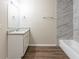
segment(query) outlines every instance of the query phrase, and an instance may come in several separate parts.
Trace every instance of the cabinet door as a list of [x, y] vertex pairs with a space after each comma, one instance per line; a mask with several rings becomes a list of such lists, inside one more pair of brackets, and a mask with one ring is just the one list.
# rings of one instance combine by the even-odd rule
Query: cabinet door
[[22, 57], [23, 55], [23, 35], [8, 35], [8, 57], [12, 58], [17, 57]]
[[24, 36], [24, 53], [25, 53], [28, 47], [29, 43], [29, 36], [28, 31]]
[[24, 46], [23, 48], [24, 52], [23, 50], [24, 54], [25, 54], [27, 47], [27, 37], [24, 37], [24, 44], [23, 42]]

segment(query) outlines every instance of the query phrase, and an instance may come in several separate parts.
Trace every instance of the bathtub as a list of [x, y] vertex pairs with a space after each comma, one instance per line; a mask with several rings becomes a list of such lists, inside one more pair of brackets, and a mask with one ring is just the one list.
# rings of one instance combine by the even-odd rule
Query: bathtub
[[73, 40], [59, 40], [59, 45], [61, 48], [67, 55], [70, 59], [79, 59], [79, 43], [77, 41]]

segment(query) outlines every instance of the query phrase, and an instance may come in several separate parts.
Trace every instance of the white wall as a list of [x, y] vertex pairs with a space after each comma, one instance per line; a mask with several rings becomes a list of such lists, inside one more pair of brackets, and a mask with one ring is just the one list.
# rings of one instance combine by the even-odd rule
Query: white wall
[[7, 39], [6, 34], [7, 29], [6, 31], [7, 25], [7, 0], [0, 0], [0, 59], [5, 59], [7, 55], [7, 40], [6, 37]]
[[[56, 18], [56, 3], [57, 5], [56, 0], [21, 0], [21, 9], [20, 7], [21, 11], [21, 21], [20, 19], [21, 23], [20, 22], [21, 26], [20, 24], [21, 27], [26, 26], [30, 26], [31, 31], [29, 32], [31, 32], [30, 36], [31, 36], [30, 40], [30, 44], [52, 44], [50, 45], [55, 44], [57, 43], [56, 34], [56, 29], [57, 31], [56, 26], [56, 19], [51, 18], [53, 17]], [[25, 16], [26, 16], [25, 20], [22, 18]], [[23, 20], [25, 22], [22, 23]], [[30, 25], [27, 25], [28, 24]]]

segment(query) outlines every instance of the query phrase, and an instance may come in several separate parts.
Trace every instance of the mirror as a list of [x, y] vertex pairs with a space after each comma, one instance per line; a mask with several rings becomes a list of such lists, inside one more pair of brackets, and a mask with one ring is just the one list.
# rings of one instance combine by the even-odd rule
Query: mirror
[[20, 20], [19, 19], [19, 10], [18, 3], [17, 2], [13, 0], [14, 1], [9, 1], [8, 6], [8, 29], [12, 28], [13, 30], [13, 28], [16, 29], [19, 27]]

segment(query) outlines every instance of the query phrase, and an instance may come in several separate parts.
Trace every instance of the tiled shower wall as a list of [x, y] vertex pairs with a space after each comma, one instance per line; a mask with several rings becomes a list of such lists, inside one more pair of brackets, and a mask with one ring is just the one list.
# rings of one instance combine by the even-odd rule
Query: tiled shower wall
[[58, 9], [57, 13], [57, 17], [58, 17], [57, 21], [57, 25], [58, 33], [57, 31], [58, 35], [57, 33], [58, 39], [72, 39], [73, 37], [73, 0], [57, 0], [57, 5], [58, 3], [57, 8], [58, 8], [57, 11]]
[[74, 14], [73, 19], [74, 31], [73, 30], [74, 35], [73, 36], [74, 40], [79, 41], [79, 0], [73, 0], [73, 12]]

